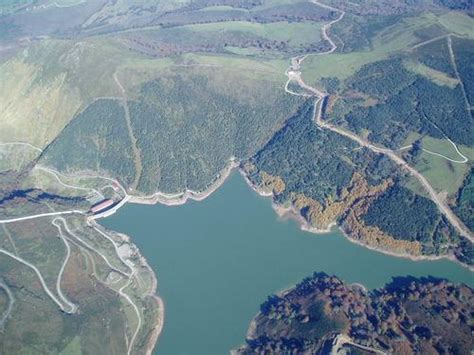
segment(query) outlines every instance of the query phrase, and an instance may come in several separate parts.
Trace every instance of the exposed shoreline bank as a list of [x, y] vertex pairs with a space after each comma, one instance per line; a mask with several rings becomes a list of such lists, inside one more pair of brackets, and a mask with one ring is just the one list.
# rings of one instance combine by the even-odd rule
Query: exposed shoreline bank
[[[272, 199], [272, 207], [276, 213], [281, 218], [289, 218], [296, 221], [301, 230], [316, 234], [326, 234], [331, 232], [337, 225], [336, 220], [329, 224], [327, 228], [323, 229], [319, 229], [309, 224], [293, 206], [285, 207], [274, 202], [274, 195], [272, 191], [265, 191], [253, 184], [250, 180], [245, 172], [240, 166], [240, 161], [234, 158], [232, 158], [227, 165], [219, 174], [215, 181], [206, 189], [200, 192], [189, 190], [175, 194], [169, 194], [158, 192], [149, 196], [133, 196], [127, 194], [123, 200], [113, 208], [100, 215], [91, 217], [94, 220], [107, 217], [113, 214], [124, 205], [128, 202], [132, 203], [152, 205], [157, 204], [162, 204], [168, 206], [174, 206], [184, 204], [190, 200], [199, 201], [203, 201], [219, 189], [231, 174], [234, 169], [238, 168], [241, 175], [251, 189], [261, 197]], [[157, 302], [158, 308], [158, 315], [156, 324], [151, 333], [146, 350], [146, 354], [151, 354], [156, 346], [163, 329], [165, 313], [165, 308], [164, 303], [157, 290], [158, 281], [155, 273], [148, 264], [146, 260], [137, 248], [143, 266], [149, 269], [153, 276], [153, 283], [147, 295], [151, 297]], [[339, 225], [338, 228], [348, 241], [374, 251], [395, 257], [408, 259], [414, 261], [435, 261], [445, 259], [452, 261], [474, 272], [474, 268], [464, 264], [457, 260], [453, 255], [435, 256], [416, 256], [404, 253], [397, 253], [367, 245], [350, 237]], [[278, 292], [284, 292], [284, 290]]]
[[[232, 157], [229, 162], [219, 174], [213, 183], [206, 189], [200, 192], [193, 191], [187, 189], [183, 192], [174, 194], [167, 194], [159, 192], [149, 196], [135, 196], [127, 194], [124, 188], [121, 189], [125, 192], [125, 197], [116, 205], [110, 209], [100, 214], [88, 217], [88, 220], [92, 223], [98, 224], [98, 220], [113, 215], [123, 206], [127, 203], [131, 203], [149, 205], [162, 204], [168, 206], [184, 205], [189, 200], [202, 201], [210, 196], [222, 186], [234, 169], [240, 167], [240, 161]], [[146, 259], [140, 252], [139, 248], [136, 247], [140, 262], [140, 266], [147, 268], [151, 272], [152, 278], [152, 283], [149, 290], [145, 295], [152, 298], [157, 304], [158, 308], [158, 313], [155, 325], [152, 329], [147, 344], [145, 351], [146, 355], [151, 355], [157, 344], [163, 329], [165, 316], [165, 308], [163, 299], [159, 296], [158, 287], [158, 281], [156, 273], [149, 265]], [[252, 186], [242, 169], [239, 169], [242, 175], [249, 185]], [[273, 196], [271, 193], [266, 195], [257, 191], [252, 187], [259, 195], [267, 197]], [[129, 242], [135, 246], [132, 242], [133, 238], [127, 235], [126, 236]], [[121, 185], [116, 181], [117, 184]]]
[[[162, 332], [164, 324], [165, 312], [164, 302], [162, 298], [158, 295], [157, 290], [158, 284], [157, 277], [153, 269], [149, 265], [146, 259], [140, 254], [140, 260], [143, 267], [147, 268], [152, 276], [152, 283], [146, 295], [150, 297], [157, 303], [158, 309], [158, 313], [156, 325], [151, 332], [145, 351], [145, 355], [151, 355], [158, 341], [159, 336]], [[140, 249], [136, 248], [137, 252]]]
[[[203, 201], [219, 189], [231, 174], [235, 168], [238, 168], [241, 175], [251, 189], [261, 197], [272, 199], [272, 207], [276, 213], [281, 218], [288, 218], [296, 221], [300, 229], [317, 235], [330, 233], [337, 225], [336, 220], [329, 224], [327, 228], [323, 229], [316, 228], [308, 223], [300, 213], [292, 206], [285, 206], [278, 204], [274, 201], [274, 193], [271, 191], [265, 191], [252, 183], [236, 158], [231, 158], [229, 162], [219, 174], [212, 184], [205, 190], [198, 192], [188, 189], [182, 192], [174, 194], [169, 194], [158, 192], [149, 196], [135, 196], [127, 194], [117, 205], [101, 214], [89, 217], [90, 220], [96, 223], [96, 220], [112, 215], [128, 202], [131, 203], [151, 205], [158, 204], [169, 206], [183, 205], [190, 200], [199, 201]], [[151, 332], [146, 349], [146, 354], [151, 354], [156, 346], [163, 329], [165, 314], [165, 308], [164, 303], [158, 292], [158, 281], [154, 270], [150, 267], [138, 248], [136, 249], [141, 261], [140, 265], [148, 268], [153, 276], [153, 282], [149, 291], [145, 295], [153, 298], [157, 304], [158, 308], [158, 314], [155, 325]], [[339, 225], [338, 228], [348, 241], [374, 251], [382, 253], [386, 255], [418, 261], [435, 261], [445, 259], [452, 261], [474, 272], [474, 268], [459, 262], [453, 255], [435, 256], [416, 256], [404, 253], [397, 253], [367, 245], [350, 237]], [[133, 240], [130, 236], [128, 240]], [[284, 292], [284, 290], [278, 292]]]
[[233, 169], [239, 167], [240, 163], [236, 158], [231, 158], [227, 165], [219, 174], [212, 184], [205, 190], [198, 192], [187, 189], [183, 192], [173, 194], [169, 194], [158, 192], [149, 196], [135, 196], [129, 195], [127, 202], [142, 204], [148, 204], [153, 205], [158, 203], [170, 206], [181, 205], [185, 203], [189, 200], [200, 201], [204, 200], [217, 190], [225, 181], [230, 175]]
[[[235, 168], [239, 167], [240, 163], [236, 158], [231, 158], [229, 162], [219, 174], [213, 183], [206, 189], [200, 192], [189, 190], [175, 194], [166, 194], [158, 192], [150, 196], [135, 196], [126, 194], [121, 201], [110, 209], [100, 214], [88, 217], [88, 221], [93, 224], [98, 224], [98, 220], [113, 215], [123, 206], [127, 203], [145, 204], [150, 205], [161, 204], [169, 206], [173, 206], [185, 204], [188, 200], [201, 201], [207, 198], [219, 188], [227, 179]], [[165, 308], [163, 299], [159, 296], [158, 287], [158, 281], [156, 273], [149, 265], [146, 259], [140, 252], [139, 248], [134, 245], [132, 237], [126, 235], [129, 244], [133, 244], [138, 255], [140, 262], [140, 266], [149, 270], [152, 277], [152, 283], [149, 289], [143, 296], [150, 297], [156, 302], [158, 309], [158, 313], [155, 324], [150, 332], [145, 351], [146, 355], [151, 355], [158, 342], [163, 329], [165, 316]], [[126, 193], [126, 189], [121, 189]], [[120, 185], [116, 180], [115, 182]]]
[[346, 239], [350, 242], [371, 250], [387, 255], [400, 258], [408, 259], [414, 261], [436, 261], [446, 259], [466, 268], [473, 272], [474, 272], [474, 267], [462, 263], [458, 260], [452, 254], [436, 256], [424, 255], [417, 256], [406, 253], [398, 253], [387, 250], [381, 249], [365, 244], [362, 242], [350, 237], [346, 231], [334, 221], [329, 224], [327, 228], [323, 229], [316, 228], [310, 225], [293, 206], [285, 207], [274, 202], [274, 196], [273, 192], [265, 191], [254, 185], [246, 175], [244, 171], [240, 169], [241, 174], [251, 189], [263, 198], [272, 198], [272, 207], [279, 217], [295, 220], [298, 224], [301, 230], [316, 234], [318, 235], [330, 233], [336, 226]]

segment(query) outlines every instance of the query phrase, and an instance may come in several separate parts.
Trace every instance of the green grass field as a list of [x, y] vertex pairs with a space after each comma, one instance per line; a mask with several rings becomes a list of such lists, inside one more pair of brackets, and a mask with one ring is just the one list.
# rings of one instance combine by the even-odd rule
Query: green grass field
[[[5, 218], [76, 209], [86, 211], [101, 198], [119, 197], [107, 179], [78, 177], [73, 174], [95, 173], [117, 179], [128, 189], [137, 178], [138, 188], [129, 194], [144, 195], [160, 191], [174, 193], [189, 189], [200, 191], [208, 188], [231, 158], [256, 160], [274, 175], [285, 179], [287, 204], [296, 192], [323, 203], [337, 201], [353, 181], [355, 171], [372, 186], [401, 176], [389, 160], [355, 147], [353, 142], [337, 134], [317, 129], [312, 120], [312, 104], [304, 98], [285, 93], [286, 72], [292, 55], [321, 52], [329, 45], [322, 39], [321, 26], [337, 15], [319, 7], [291, 7], [301, 0], [225, 1], [191, 0], [118, 0], [109, 2], [68, 33], [55, 32], [23, 43], [17, 54], [0, 59], [0, 70], [2, 118], [0, 122], [0, 142], [28, 142], [46, 149], [38, 161], [39, 151], [23, 146], [0, 145], [0, 181], [3, 188], [0, 214]], [[473, 19], [458, 12], [440, 14], [424, 13], [416, 17], [381, 18], [375, 25], [369, 16], [363, 43], [357, 50], [325, 56], [308, 56], [301, 67], [305, 81], [332, 85], [340, 103], [362, 102], [372, 109], [389, 101], [386, 111], [377, 111], [359, 131], [375, 141], [374, 134], [391, 139], [404, 129], [406, 143], [423, 136], [423, 147], [455, 159], [459, 158], [447, 140], [426, 136], [432, 133], [410, 114], [396, 122], [402, 110], [412, 103], [426, 106], [429, 115], [457, 129], [452, 140], [466, 133], [461, 115], [450, 115], [461, 105], [453, 99], [438, 106], [442, 92], [460, 90], [456, 77], [430, 63], [447, 61], [444, 55], [426, 64], [416, 57], [413, 46], [434, 35], [452, 33], [473, 39]], [[46, 353], [75, 354], [124, 353], [137, 323], [135, 309], [116, 293], [129, 279], [118, 279], [112, 269], [129, 272], [110, 241], [86, 223], [84, 216], [67, 216], [67, 223], [82, 242], [71, 243], [72, 253], [61, 284], [70, 298], [79, 304], [81, 314], [66, 317], [45, 294], [34, 272], [0, 253], [0, 278], [11, 286], [18, 302], [0, 337], [0, 353]], [[0, 246], [36, 264], [54, 293], [59, 270], [65, 257], [65, 247], [49, 217], [0, 227]], [[449, 163], [446, 159], [422, 152], [417, 167], [439, 192], [446, 191], [452, 201], [472, 165]], [[132, 353], [142, 353], [156, 319], [157, 305], [145, 295], [154, 280], [150, 270], [139, 267], [140, 284], [134, 282], [125, 290], [137, 304], [144, 323]], [[76, 13], [92, 4], [86, 0], [38, 0], [35, 13]], [[398, 93], [418, 80], [428, 82], [423, 88], [438, 89], [430, 92], [415, 86], [415, 92], [427, 92], [432, 101]], [[1, 17], [34, 0], [4, 0], [0, 5]], [[33, 165], [51, 166], [71, 175], [60, 178], [64, 183], [81, 187], [77, 190], [60, 184], [53, 175]], [[469, 59], [461, 50], [459, 66], [469, 82]], [[366, 80], [359, 93], [351, 96], [349, 85]], [[364, 65], [394, 58], [377, 64], [359, 77], [355, 75]], [[385, 209], [386, 225], [404, 222], [403, 216], [392, 222], [389, 208]], [[342, 38], [345, 27], [352, 20], [349, 15], [337, 25]], [[465, 155], [474, 160], [474, 148], [459, 145]], [[290, 123], [302, 107], [306, 108], [304, 120]], [[453, 36], [453, 47], [468, 48], [464, 40], [457, 43]], [[91, 189], [99, 189], [103, 193], [91, 198]], [[0, 312], [6, 307], [0, 290]], [[111, 238], [121, 244], [121, 237], [111, 232]], [[400, 85], [396, 73], [407, 76]], [[172, 12], [189, 4], [186, 12]], [[424, 194], [413, 182], [412, 191]], [[436, 46], [419, 55], [432, 54]], [[150, 17], [141, 22], [141, 12]], [[341, 116], [331, 118], [339, 125]], [[26, 196], [9, 198], [17, 192]], [[169, 14], [168, 21], [159, 22]]]
[[419, 163], [416, 164], [415, 168], [426, 177], [426, 178], [438, 192], [445, 191], [452, 197], [458, 190], [461, 187], [468, 170], [467, 165], [452, 163], [443, 158], [424, 152], [421, 155]]
[[[423, 151], [419, 160], [415, 167], [424, 175], [437, 191], [446, 191], [449, 196], [454, 196], [462, 185], [465, 178], [470, 169], [470, 163], [457, 163], [451, 162], [444, 158]], [[443, 155], [454, 160], [463, 160], [456, 152], [453, 146], [446, 139], [437, 139], [430, 137], [424, 137], [422, 140], [423, 148]], [[458, 146], [458, 148], [471, 162], [474, 158], [474, 150], [472, 147]]]
[[421, 75], [427, 78], [438, 85], [444, 85], [449, 87], [453, 89], [459, 84], [459, 80], [453, 78], [449, 76], [445, 73], [431, 68], [421, 63], [412, 61], [408, 61], [405, 63], [405, 67], [410, 70], [417, 74]]
[[[423, 148], [442, 154], [454, 160], [458, 160], [462, 159], [456, 152], [454, 146], [445, 139], [438, 139], [427, 136], [423, 138]], [[462, 145], [458, 145], [458, 149], [470, 160], [474, 160], [474, 148]]]
[[310, 43], [318, 43], [321, 39], [321, 23], [307, 22], [296, 23], [280, 22], [263, 24], [259, 23], [239, 21], [227, 21], [229, 22], [207, 24], [183, 26], [183, 28], [188, 29], [194, 32], [203, 33], [207, 35], [218, 32], [236, 32], [247, 33], [256, 36], [278, 41], [288, 42], [290, 45], [295, 47]]
[[416, 35], [417, 31], [425, 30], [434, 25], [440, 25], [444, 27], [446, 31], [458, 34], [462, 36], [474, 36], [472, 29], [474, 25], [474, 20], [468, 16], [460, 13], [450, 12], [450, 13], [438, 16], [431, 13], [426, 13], [416, 17], [411, 17], [405, 18], [390, 26], [374, 33], [367, 33], [366, 35], [371, 41], [371, 48], [368, 50], [348, 53], [347, 54], [335, 53], [330, 56], [310, 56], [306, 59], [303, 69], [304, 77], [309, 81], [317, 82], [324, 77], [336, 77], [341, 80], [345, 79], [362, 67], [363, 65], [388, 58], [392, 54], [402, 51], [408, 51], [415, 45], [421, 42]]

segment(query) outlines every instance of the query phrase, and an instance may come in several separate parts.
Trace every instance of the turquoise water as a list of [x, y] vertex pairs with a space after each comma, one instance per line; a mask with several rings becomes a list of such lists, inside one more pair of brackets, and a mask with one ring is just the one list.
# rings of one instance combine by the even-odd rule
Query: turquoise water
[[101, 222], [104, 226], [130, 235], [157, 274], [158, 280], [158, 290], [165, 303], [165, 325], [156, 350], [157, 355], [204, 355], [225, 354], [243, 342], [249, 323], [267, 296], [293, 285], [316, 271], [336, 275], [349, 282], [359, 282], [370, 288], [380, 287], [391, 280], [392, 276], [434, 276], [474, 285], [473, 274], [468, 270], [450, 261], [435, 261], [417, 262], [385, 255], [364, 248], [347, 241], [338, 230], [321, 236], [301, 231], [295, 222], [279, 220], [272, 208], [270, 200], [260, 197], [249, 188], [239, 174], [234, 173], [218, 191], [203, 202], [191, 202], [177, 207], [137, 205], [128, 204], [112, 216]]

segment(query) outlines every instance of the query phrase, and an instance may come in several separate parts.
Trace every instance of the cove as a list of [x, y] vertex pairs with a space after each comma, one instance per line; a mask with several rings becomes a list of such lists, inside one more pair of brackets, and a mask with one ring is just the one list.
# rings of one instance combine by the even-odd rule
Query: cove
[[350, 242], [336, 229], [330, 233], [319, 235], [301, 231], [295, 222], [290, 220], [279, 220], [272, 208], [270, 199], [261, 197], [254, 193], [238, 173], [233, 173], [220, 189], [202, 202], [192, 201], [180, 206], [146, 205], [128, 204], [113, 215], [101, 221], [102, 226], [129, 235], [156, 273], [158, 281], [158, 291], [165, 304], [165, 324], [154, 353], [161, 355], [216, 355], [225, 354], [243, 343], [250, 321], [259, 310], [259, 306], [269, 295], [291, 286], [316, 271], [336, 275], [348, 282], [358, 282], [370, 288], [381, 287], [395, 276], [434, 276], [474, 286], [473, 274], [468, 270], [448, 260], [434, 261], [414, 261], [385, 255], [362, 247]]

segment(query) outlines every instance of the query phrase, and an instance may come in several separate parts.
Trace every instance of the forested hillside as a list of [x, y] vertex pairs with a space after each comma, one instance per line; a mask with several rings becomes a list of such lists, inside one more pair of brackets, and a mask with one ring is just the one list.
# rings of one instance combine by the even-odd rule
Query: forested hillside
[[266, 352], [326, 354], [332, 351], [343, 351], [367, 354], [382, 352], [401, 354], [412, 354], [434, 352], [468, 353], [473, 346], [470, 334], [469, 315], [472, 311], [473, 290], [465, 285], [456, 285], [443, 280], [434, 279], [398, 278], [383, 288], [369, 292], [357, 285], [347, 285], [335, 276], [329, 276], [323, 273], [316, 273], [283, 294], [270, 296], [260, 307], [260, 312], [254, 319], [246, 340], [246, 345], [238, 350], [239, 355]]
[[[163, 304], [158, 296], [156, 276], [129, 237], [100, 227], [95, 220], [112, 214], [128, 202], [178, 204], [190, 198], [202, 199], [220, 185], [236, 162], [253, 188], [272, 197], [278, 211], [294, 215], [307, 231], [322, 232], [339, 226], [351, 241], [382, 252], [417, 259], [450, 258], [472, 268], [474, 261], [473, 230], [474, 88], [474, 21], [470, 1], [340, 0], [162, 0], [5, 0], [0, 3], [0, 353], [109, 354], [151, 354], [163, 325]], [[363, 345], [389, 352], [429, 351], [468, 353], [472, 348], [468, 319], [473, 290], [436, 280], [421, 281], [368, 293], [326, 276], [316, 275], [285, 295], [273, 297], [264, 304], [246, 351], [309, 351], [332, 345], [334, 332], [344, 334], [342, 345], [352, 351], [364, 351]]]
[[257, 188], [273, 193], [275, 202], [291, 209], [303, 217], [308, 226], [317, 230], [325, 230], [337, 222], [348, 233], [348, 237], [374, 248], [406, 255], [418, 256], [425, 255], [455, 255], [464, 262], [473, 263], [470, 256], [473, 246], [471, 242], [460, 237], [445, 219], [431, 200], [414, 192], [410, 185], [409, 177], [387, 158], [373, 153], [367, 149], [358, 149], [354, 142], [335, 133], [321, 130], [314, 124], [312, 104], [308, 101], [258, 153], [243, 165], [248, 177]]

